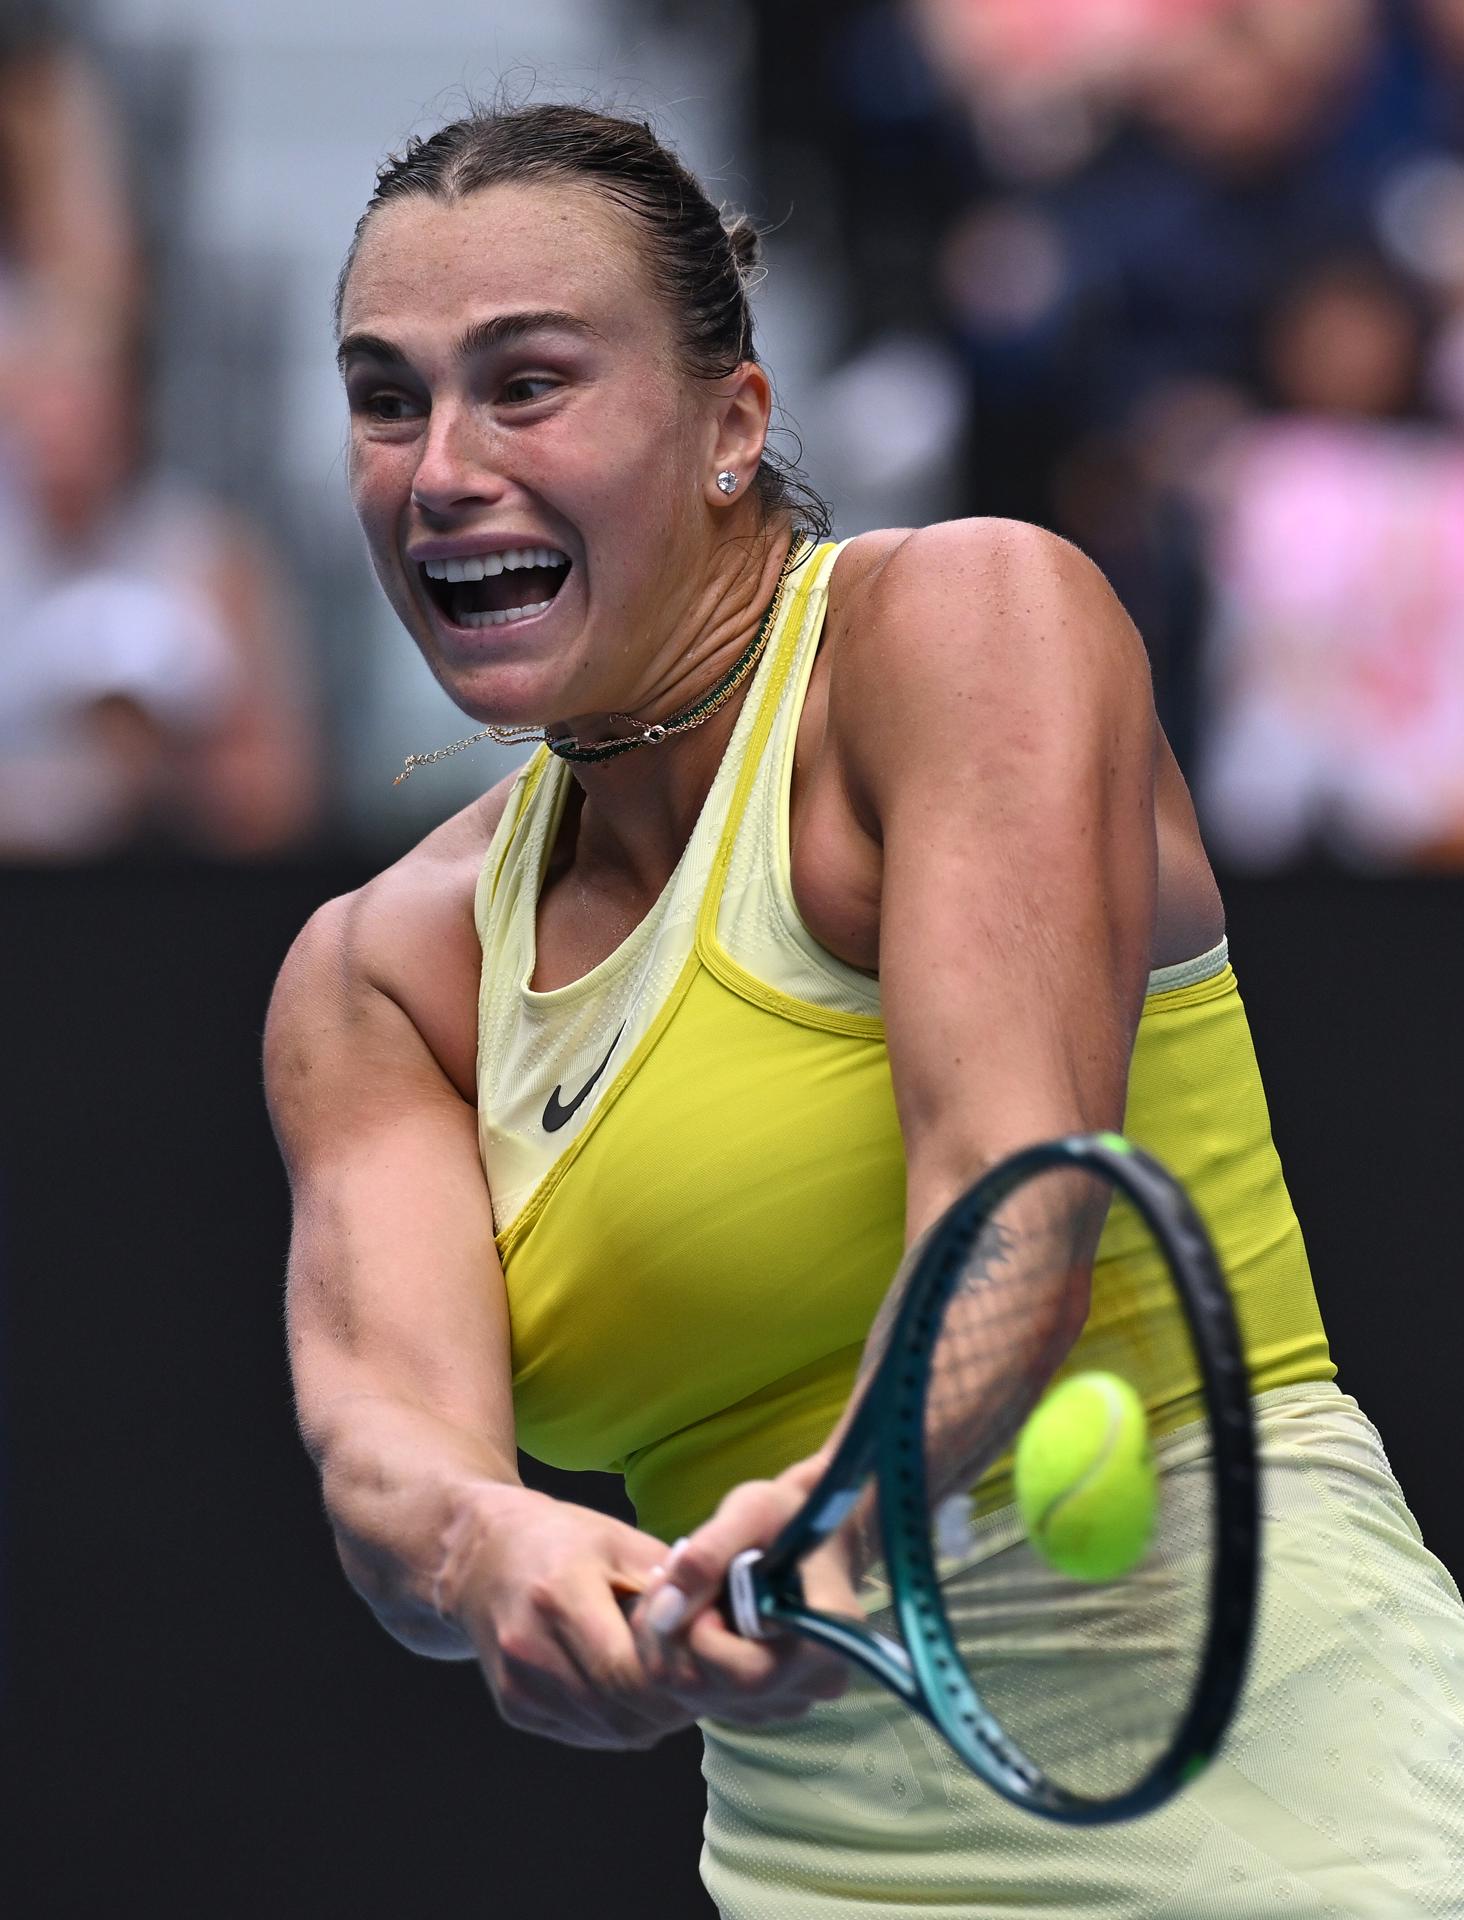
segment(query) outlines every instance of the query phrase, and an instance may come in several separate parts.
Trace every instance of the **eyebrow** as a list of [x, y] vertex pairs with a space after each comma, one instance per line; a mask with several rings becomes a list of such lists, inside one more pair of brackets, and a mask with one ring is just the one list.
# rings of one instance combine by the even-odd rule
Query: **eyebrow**
[[[600, 331], [578, 316], [562, 310], [535, 310], [503, 314], [471, 324], [455, 342], [454, 357], [460, 361], [516, 343], [528, 334], [555, 331], [586, 339], [604, 340]], [[391, 365], [407, 365], [407, 356], [400, 347], [381, 336], [358, 331], [343, 336], [337, 350], [337, 363], [343, 373], [354, 360], [369, 359]]]

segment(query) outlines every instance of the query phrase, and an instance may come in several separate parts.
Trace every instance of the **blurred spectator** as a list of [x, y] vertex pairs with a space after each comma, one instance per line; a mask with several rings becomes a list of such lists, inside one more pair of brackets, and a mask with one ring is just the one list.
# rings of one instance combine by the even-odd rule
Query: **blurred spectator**
[[[795, 0], [796, 22], [769, 11], [768, 67], [773, 190], [797, 196], [796, 168], [823, 146], [835, 156], [822, 175], [849, 267], [839, 354], [848, 366], [886, 367], [893, 339], [907, 364], [921, 341], [955, 350], [966, 396], [930, 395], [966, 432], [944, 510], [1014, 514], [1068, 533], [1106, 570], [1150, 645], [1161, 716], [1183, 766], [1193, 773], [1205, 728], [1200, 660], [1217, 584], [1211, 573], [1211, 498], [1196, 484], [1215, 450], [1269, 393], [1280, 410], [1394, 453], [1369, 473], [1452, 459], [1451, 447], [1421, 425], [1429, 411], [1464, 411], [1464, 0], [978, 0], [890, 0], [849, 9], [825, 0]], [[1326, 308], [1295, 316], [1290, 379], [1280, 379], [1281, 335], [1262, 345], [1280, 291], [1302, 261], [1362, 251], [1388, 262], [1397, 307], [1334, 282]], [[827, 45], [829, 125], [811, 117], [807, 84], [780, 92], [776, 75], [792, 27], [799, 45]], [[890, 461], [871, 443], [858, 453], [872, 471], [897, 471], [907, 446], [940, 443], [932, 428], [903, 418], [887, 432], [866, 407], [867, 441], [893, 436]], [[1439, 316], [1421, 338], [1414, 283]]]
[[[1194, 441], [1250, 407], [1259, 320], [1285, 262], [1364, 226], [1371, 186], [1367, 143], [1353, 139], [1351, 124], [1367, 91], [1374, 22], [1364, 0], [1305, 0], [1281, 9], [1264, 0], [1194, 0], [1194, 4], [1130, 8], [1130, 32], [1102, 37], [1096, 18], [1041, 70], [1045, 123], [1062, 124], [1056, 101], [1081, 102], [1087, 143], [1069, 142], [1071, 165], [1053, 165], [1060, 143], [1048, 137], [1043, 167], [1031, 163], [1038, 146], [1011, 137], [1012, 111], [991, 115], [992, 93], [1037, 87], [1033, 62], [978, 84], [978, 126], [1005, 128], [1001, 142], [985, 139], [991, 186], [954, 225], [942, 251], [942, 295], [977, 394], [965, 503], [979, 511], [1014, 512], [1061, 530], [1091, 553], [1112, 580], [1151, 649], [1160, 713], [1182, 767], [1192, 769], [1199, 729], [1199, 652], [1208, 588], [1187, 492], [1168, 483]], [[915, 9], [928, 33], [934, 8], [925, 0]]]
[[[1228, 0], [1189, 12], [1159, 37], [1136, 48], [1126, 72], [1108, 76], [1109, 136], [1081, 167], [1054, 178], [1000, 181], [969, 209], [946, 246], [943, 291], [977, 385], [1005, 398], [997, 413], [1012, 413], [1010, 371], [1016, 366], [1049, 421], [1047, 474], [1063, 443], [1092, 432], [1123, 433], [1160, 388], [1178, 380], [1251, 378], [1256, 327], [1280, 271], [1302, 250], [1344, 240], [1366, 227], [1373, 183], [1369, 160], [1350, 137], [1351, 118], [1366, 90], [1373, 21], [1363, 0], [1300, 0], [1281, 8], [1266, 0]], [[978, 465], [1009, 447], [1022, 460], [1020, 408], [995, 449], [979, 440], [972, 453]], [[1054, 502], [1031, 487], [1039, 518], [1051, 519]]]
[[260, 855], [296, 843], [314, 827], [319, 756], [303, 673], [298, 618], [271, 552], [249, 526], [180, 479], [151, 470], [145, 455], [142, 388], [68, 339], [35, 359], [34, 379], [17, 414], [25, 491], [9, 503], [10, 551], [3, 562], [7, 642], [0, 660], [0, 850], [13, 856], [78, 857], [141, 843], [173, 844], [222, 855]]
[[157, 472], [148, 443], [149, 400], [138, 246], [112, 121], [85, 58], [32, 9], [0, 38], [0, 199], [6, 210], [0, 284], [0, 392], [4, 399], [0, 478], [0, 856], [77, 858], [139, 844], [175, 844], [222, 855], [262, 854], [298, 842], [314, 825], [318, 760], [293, 606], [264, 543], [248, 526], [177, 477]]
[[1464, 864], [1464, 445], [1419, 416], [1428, 331], [1410, 284], [1378, 263], [1346, 258], [1314, 266], [1286, 293], [1266, 334], [1266, 362], [1278, 411], [1241, 429], [1222, 451], [1214, 492], [1211, 724], [1198, 795], [1208, 835], [1232, 864], [1269, 867], [1319, 849], [1366, 864]]
[[134, 314], [138, 280], [135, 230], [127, 200], [120, 144], [107, 102], [90, 63], [66, 35], [47, 0], [0, 0], [0, 395], [7, 396], [17, 379], [23, 380], [25, 342], [45, 335], [57, 321], [104, 331], [127, 327]]

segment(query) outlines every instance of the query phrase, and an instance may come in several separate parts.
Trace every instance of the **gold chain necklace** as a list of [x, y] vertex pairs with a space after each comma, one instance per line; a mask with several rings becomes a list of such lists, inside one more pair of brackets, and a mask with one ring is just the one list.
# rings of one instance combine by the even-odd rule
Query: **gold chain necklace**
[[624, 713], [611, 713], [608, 718], [629, 724], [636, 732], [592, 745], [582, 744], [572, 735], [550, 738], [542, 728], [485, 726], [480, 732], [428, 753], [408, 755], [393, 784], [400, 785], [416, 767], [436, 763], [488, 738], [502, 744], [543, 743], [559, 758], [579, 764], [602, 762], [645, 745], [654, 746], [702, 724], [726, 703], [755, 669], [777, 624], [786, 582], [802, 549], [805, 536], [795, 532], [773, 594], [751, 642], [727, 673], [702, 697], [661, 722], [646, 723]]

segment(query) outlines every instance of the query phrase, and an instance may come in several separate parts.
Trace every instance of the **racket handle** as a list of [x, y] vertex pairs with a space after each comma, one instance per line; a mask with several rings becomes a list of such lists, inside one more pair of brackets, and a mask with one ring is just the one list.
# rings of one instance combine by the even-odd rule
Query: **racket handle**
[[770, 1628], [763, 1618], [760, 1603], [760, 1585], [753, 1571], [764, 1556], [762, 1550], [754, 1547], [742, 1551], [732, 1561], [727, 1574], [727, 1599], [735, 1630], [744, 1637], [760, 1640], [770, 1637]]

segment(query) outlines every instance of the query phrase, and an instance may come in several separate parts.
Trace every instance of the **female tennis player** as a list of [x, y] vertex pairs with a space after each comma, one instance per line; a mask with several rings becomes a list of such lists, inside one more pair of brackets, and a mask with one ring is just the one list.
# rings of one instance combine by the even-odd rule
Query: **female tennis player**
[[[869, 1914], [1437, 1914], [1464, 1910], [1464, 1822], [1457, 1790], [1464, 1621], [1452, 1581], [1422, 1545], [1371, 1426], [1336, 1385], [1302, 1243], [1279, 1170], [1212, 880], [1181, 776], [1156, 725], [1142, 645], [1101, 576], [1069, 545], [1024, 525], [976, 520], [830, 541], [824, 514], [767, 453], [770, 381], [754, 350], [747, 286], [757, 247], [642, 126], [574, 107], [534, 106], [456, 121], [384, 167], [342, 273], [338, 310], [354, 499], [383, 591], [452, 700], [494, 737], [544, 736], [530, 762], [359, 892], [319, 910], [286, 961], [268, 1023], [268, 1087], [297, 1202], [288, 1313], [300, 1417], [349, 1577], [397, 1639], [430, 1657], [477, 1660], [507, 1720], [577, 1746], [638, 1747], [700, 1721], [709, 1794], [703, 1877], [723, 1915], [778, 1920]], [[1247, 1698], [1222, 1756], [1199, 1784], [1136, 1825], [1079, 1831], [1033, 1819], [976, 1783], [897, 1700], [798, 1638], [742, 1639], [716, 1603], [733, 1556], [768, 1542], [818, 1476], [900, 1254], [985, 1167], [1033, 1140], [1120, 1126], [1177, 1172], [1213, 1228], [1242, 1320], [1265, 1474], [1263, 1608]], [[555, 1464], [623, 1473], [638, 1528], [524, 1488], [514, 1447]], [[1064, 1622], [1043, 1610], [1026, 1646], [1017, 1596], [1012, 1659], [1037, 1687], [1063, 1688], [1071, 1666]], [[859, 1552], [842, 1531], [805, 1573], [810, 1601], [852, 1611]], [[1067, 1295], [1033, 1287], [1049, 1370], [1085, 1349]], [[1001, 1512], [987, 1516], [993, 1580], [1003, 1567]]]

